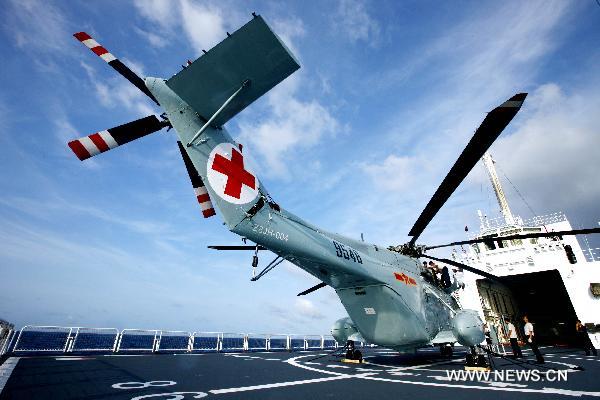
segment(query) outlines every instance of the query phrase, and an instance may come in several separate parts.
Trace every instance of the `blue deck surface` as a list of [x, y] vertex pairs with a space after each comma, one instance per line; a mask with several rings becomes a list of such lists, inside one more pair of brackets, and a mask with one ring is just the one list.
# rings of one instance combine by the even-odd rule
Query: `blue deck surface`
[[[463, 371], [464, 352], [457, 350], [451, 359], [440, 357], [437, 349], [424, 349], [415, 354], [400, 354], [386, 349], [365, 349], [366, 364], [343, 364], [338, 357], [329, 355], [316, 359], [326, 351], [294, 352], [268, 352], [131, 355], [104, 355], [12, 357], [0, 369], [6, 376], [7, 368], [16, 363], [0, 394], [0, 399], [161, 399], [225, 398], [264, 399], [362, 399], [366, 398], [449, 399], [515, 399], [591, 398], [600, 396], [600, 357], [586, 357], [581, 350], [560, 348], [543, 348], [547, 363], [542, 366], [535, 365], [529, 351], [525, 351], [527, 364], [522, 368], [505, 359], [494, 359], [496, 371], [505, 371], [504, 379], [469, 379], [465, 381], [453, 381], [448, 378], [448, 371]], [[535, 382], [522, 380], [515, 375], [519, 371], [535, 371], [540, 375], [541, 379]], [[558, 378], [558, 371], [564, 371], [567, 381], [550, 381], [546, 378]]]

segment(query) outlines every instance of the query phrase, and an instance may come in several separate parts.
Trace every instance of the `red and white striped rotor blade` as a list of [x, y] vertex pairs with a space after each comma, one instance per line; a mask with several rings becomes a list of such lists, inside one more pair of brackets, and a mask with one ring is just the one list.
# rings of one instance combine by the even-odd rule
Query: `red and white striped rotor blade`
[[201, 207], [204, 218], [208, 218], [217, 214], [211, 201], [207, 190], [201, 178], [188, 155], [181, 142], [178, 140], [178, 146], [185, 164], [188, 174], [196, 195], [197, 200]]
[[152, 133], [160, 130], [169, 125], [168, 121], [161, 121], [156, 116], [152, 115], [128, 123], [83, 137], [69, 142], [68, 145], [78, 158], [82, 161], [96, 155], [107, 151], [124, 144]]
[[110, 52], [96, 41], [88, 34], [85, 32], [79, 32], [72, 35], [78, 40], [91, 50], [95, 54], [101, 58], [120, 74], [128, 80], [157, 104], [159, 104], [155, 98], [146, 86], [143, 80]]

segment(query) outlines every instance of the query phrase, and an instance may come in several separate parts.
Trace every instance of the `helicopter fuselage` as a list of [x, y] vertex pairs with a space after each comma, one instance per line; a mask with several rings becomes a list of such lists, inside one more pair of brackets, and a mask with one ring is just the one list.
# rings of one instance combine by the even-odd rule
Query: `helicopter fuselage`
[[[268, 194], [243, 162], [242, 150], [224, 128], [205, 127], [198, 141], [186, 147], [186, 151], [206, 185], [212, 201], [218, 208], [225, 223], [231, 231], [264, 247], [306, 271], [335, 289], [341, 301], [358, 330], [369, 343], [398, 349], [416, 347], [429, 343], [441, 330], [450, 329], [450, 321], [458, 307], [452, 297], [426, 282], [422, 277], [418, 260], [380, 247], [327, 232], [270, 203]], [[162, 106], [182, 143], [191, 143], [205, 123], [198, 113], [169, 88], [161, 78], [146, 78], [146, 85]], [[238, 159], [235, 180], [229, 176], [225, 184], [214, 179], [215, 157], [226, 159], [223, 163], [234, 163], [234, 153]], [[245, 202], [226, 194], [228, 190], [242, 199], [249, 193], [252, 198]], [[243, 179], [254, 188], [244, 193]], [[227, 189], [231, 178], [233, 184]]]
[[450, 330], [452, 318], [458, 308], [454, 299], [444, 292], [428, 283], [422, 276], [419, 261], [381, 247], [327, 232], [308, 224], [283, 210], [277, 211], [266, 205], [262, 211], [235, 226], [232, 231], [265, 247], [334, 288], [354, 324], [364, 339], [373, 344], [398, 349], [412, 348], [426, 345], [442, 330]]

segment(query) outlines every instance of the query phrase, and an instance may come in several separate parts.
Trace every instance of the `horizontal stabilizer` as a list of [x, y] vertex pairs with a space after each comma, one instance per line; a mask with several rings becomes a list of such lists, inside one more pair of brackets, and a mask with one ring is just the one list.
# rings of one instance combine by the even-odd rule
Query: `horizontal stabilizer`
[[181, 142], [178, 140], [178, 146], [185, 164], [188, 174], [196, 195], [197, 200], [201, 207], [204, 218], [208, 218], [212, 216], [216, 215], [215, 211], [207, 190], [201, 178], [188, 155]]
[[261, 17], [257, 16], [249, 22], [167, 81], [167, 85], [207, 121], [248, 79], [249, 84], [224, 108], [212, 122], [213, 126], [220, 126], [287, 77], [300, 67], [298, 62], [279, 38], [273, 32]]
[[169, 125], [169, 121], [161, 121], [156, 116], [152, 115], [110, 129], [95, 133], [85, 137], [71, 141], [68, 145], [78, 158], [82, 161], [96, 155], [107, 151], [119, 146], [157, 131]]

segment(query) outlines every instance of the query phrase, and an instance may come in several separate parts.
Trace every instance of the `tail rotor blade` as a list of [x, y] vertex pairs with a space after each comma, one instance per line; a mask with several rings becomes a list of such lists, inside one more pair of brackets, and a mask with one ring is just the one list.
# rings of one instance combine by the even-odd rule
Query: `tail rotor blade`
[[409, 236], [413, 236], [410, 242], [413, 245], [427, 226], [447, 200], [457, 188], [476, 164], [514, 117], [520, 109], [528, 93], [520, 93], [515, 95], [489, 113], [484, 120], [438, 188], [421, 214], [409, 232]]
[[178, 146], [183, 159], [198, 202], [200, 204], [204, 218], [208, 218], [216, 215], [215, 211], [207, 190], [201, 178], [192, 162], [182, 144], [179, 140], [178, 142]]
[[97, 42], [88, 34], [85, 32], [79, 32], [72, 35], [78, 40], [91, 50], [95, 54], [101, 58], [120, 74], [145, 94], [159, 106], [159, 103], [148, 89], [142, 79], [111, 53]]
[[169, 125], [169, 121], [161, 121], [156, 116], [152, 115], [128, 123], [83, 137], [69, 142], [68, 145], [78, 158], [82, 161], [101, 153], [160, 130]]

